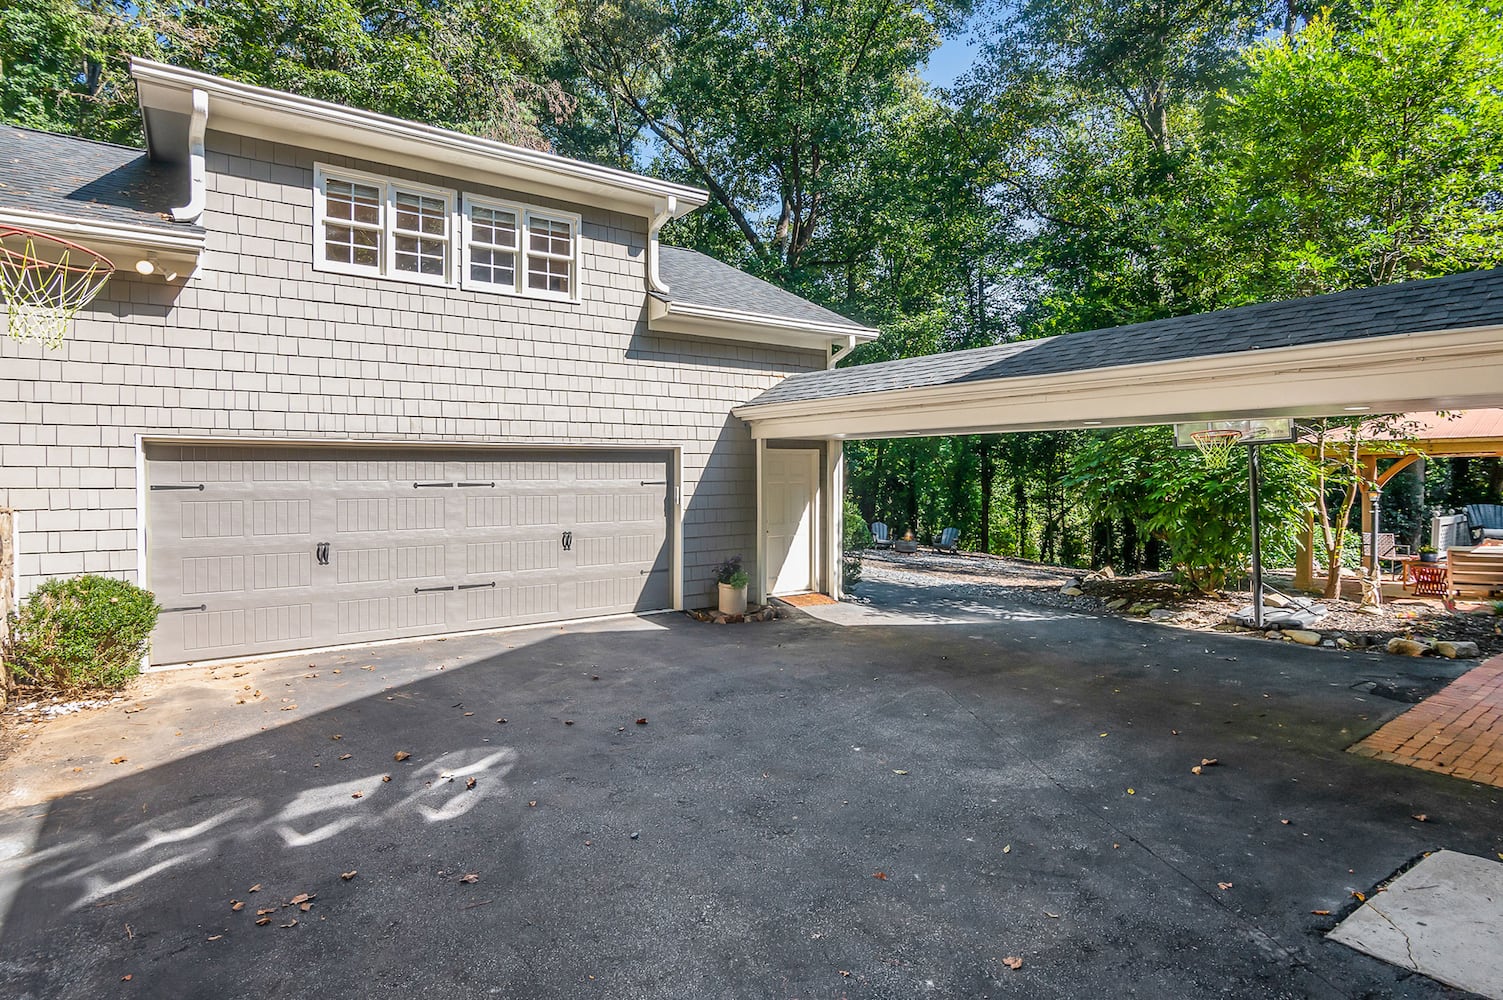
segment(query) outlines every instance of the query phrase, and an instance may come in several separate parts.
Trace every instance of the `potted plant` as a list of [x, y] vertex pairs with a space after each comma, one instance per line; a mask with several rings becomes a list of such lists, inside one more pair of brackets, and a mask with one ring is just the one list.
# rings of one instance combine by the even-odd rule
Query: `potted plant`
[[1435, 563], [1438, 559], [1438, 554], [1435, 548], [1431, 546], [1422, 546], [1419, 550], [1420, 561], [1426, 563]]
[[747, 609], [747, 588], [749, 577], [742, 564], [742, 556], [737, 555], [728, 558], [716, 567], [715, 572], [718, 584], [718, 609], [721, 613], [729, 615], [743, 615]]

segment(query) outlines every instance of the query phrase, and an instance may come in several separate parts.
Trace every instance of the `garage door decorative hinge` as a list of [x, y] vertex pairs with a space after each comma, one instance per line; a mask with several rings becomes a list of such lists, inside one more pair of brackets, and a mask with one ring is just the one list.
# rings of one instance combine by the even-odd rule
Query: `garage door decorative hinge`
[[562, 533], [561, 544], [564, 551], [568, 551], [572, 548], [573, 531], [566, 531]]

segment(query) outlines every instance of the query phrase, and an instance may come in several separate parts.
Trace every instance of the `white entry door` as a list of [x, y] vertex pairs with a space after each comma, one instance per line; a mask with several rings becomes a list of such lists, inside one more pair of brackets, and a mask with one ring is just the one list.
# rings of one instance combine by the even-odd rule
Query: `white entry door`
[[766, 570], [765, 583], [767, 593], [773, 595], [806, 592], [816, 589], [815, 525], [814, 521], [819, 469], [819, 453], [812, 450], [766, 449], [763, 460]]

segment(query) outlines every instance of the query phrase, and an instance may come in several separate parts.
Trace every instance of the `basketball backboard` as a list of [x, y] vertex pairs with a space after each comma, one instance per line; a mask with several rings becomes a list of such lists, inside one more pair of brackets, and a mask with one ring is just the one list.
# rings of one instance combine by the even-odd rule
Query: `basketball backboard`
[[1294, 440], [1295, 429], [1293, 419], [1288, 417], [1273, 418], [1232, 418], [1219, 420], [1179, 423], [1174, 425], [1176, 447], [1183, 448], [1198, 447], [1191, 435], [1208, 430], [1235, 430], [1241, 432], [1240, 444], [1289, 442]]

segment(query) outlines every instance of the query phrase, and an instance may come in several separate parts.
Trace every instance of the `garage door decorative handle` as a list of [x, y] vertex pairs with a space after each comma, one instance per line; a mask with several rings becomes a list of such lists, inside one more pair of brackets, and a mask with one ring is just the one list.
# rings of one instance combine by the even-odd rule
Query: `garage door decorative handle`
[[572, 544], [572, 539], [573, 535], [572, 531], [566, 531], [562, 533], [561, 544], [564, 551], [570, 551]]
[[150, 488], [153, 491], [184, 491], [188, 490], [203, 491], [205, 488], [204, 484], [184, 485], [172, 485], [168, 484], [158, 485], [153, 484]]
[[206, 604], [202, 604], [195, 606], [190, 606], [166, 608], [159, 609], [159, 613], [199, 612], [206, 611]]
[[422, 588], [414, 588], [414, 594], [433, 592], [447, 592], [457, 590], [453, 584], [446, 586], [442, 586]]
[[316, 559], [319, 565], [330, 565], [330, 560], [329, 556], [330, 548], [330, 542], [322, 542], [317, 544], [315, 552]]
[[460, 482], [456, 484], [459, 487], [484, 487], [495, 488], [495, 482]]
[[452, 482], [413, 482], [413, 489], [426, 488], [451, 488], [456, 485]]
[[487, 583], [460, 585], [456, 589], [463, 591], [476, 589], [495, 588], [497, 582], [491, 581]]

